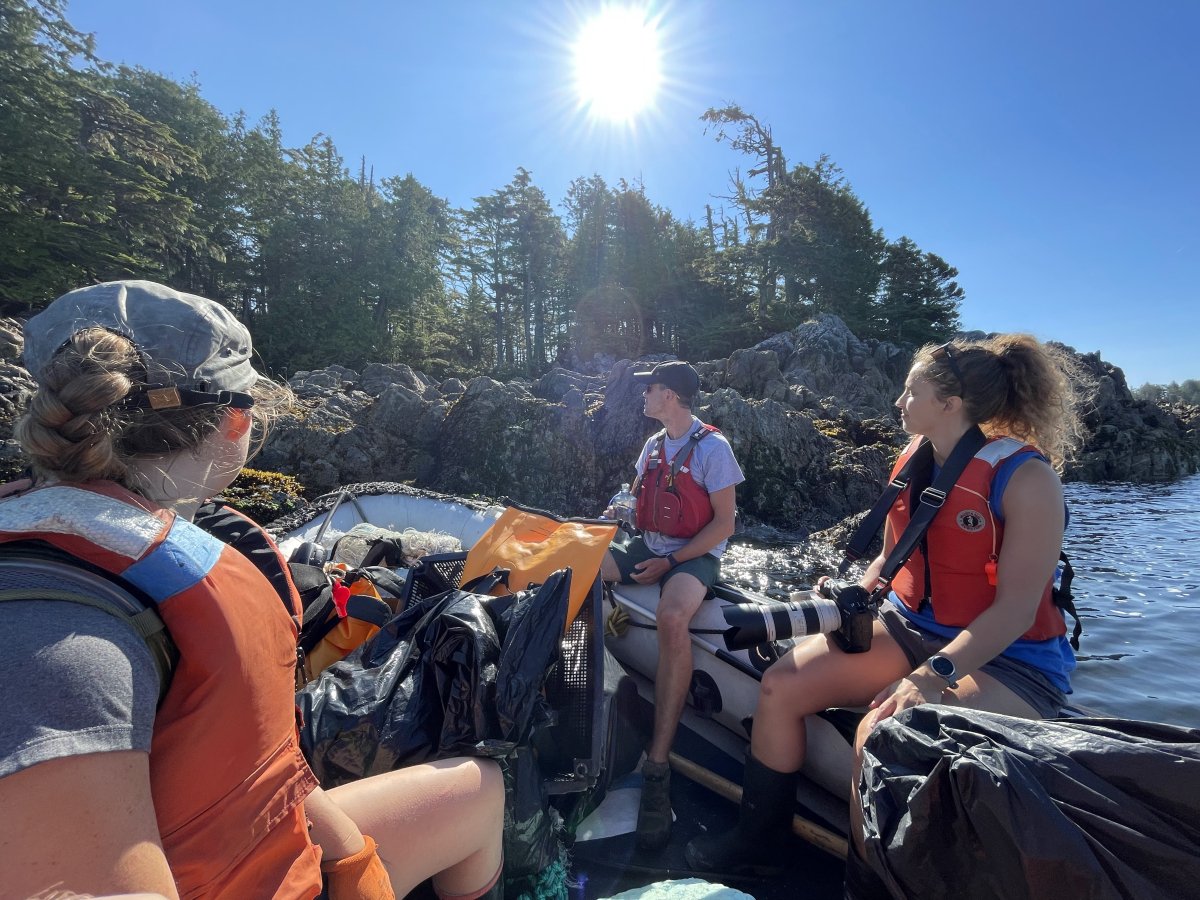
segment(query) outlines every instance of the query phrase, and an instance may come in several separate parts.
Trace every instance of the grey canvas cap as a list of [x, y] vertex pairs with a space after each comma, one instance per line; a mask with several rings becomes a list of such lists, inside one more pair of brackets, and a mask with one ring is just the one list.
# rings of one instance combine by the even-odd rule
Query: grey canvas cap
[[100, 327], [128, 337], [138, 348], [146, 365], [149, 382], [208, 391], [246, 391], [259, 379], [250, 362], [252, 346], [249, 332], [226, 307], [203, 297], [181, 293], [155, 282], [131, 280], [110, 282], [78, 289], [63, 295], [27, 322], [25, 327], [24, 362], [34, 379], [39, 382], [54, 355], [77, 333], [90, 327]]

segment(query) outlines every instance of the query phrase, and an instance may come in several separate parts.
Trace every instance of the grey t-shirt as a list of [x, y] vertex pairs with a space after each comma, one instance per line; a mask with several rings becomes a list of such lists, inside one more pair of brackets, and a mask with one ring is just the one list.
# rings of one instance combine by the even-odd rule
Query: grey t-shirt
[[0, 634], [4, 635], [4, 649], [0, 656], [0, 778], [55, 758], [118, 750], [149, 751], [159, 687], [157, 670], [146, 644], [129, 626], [107, 612], [69, 601], [0, 601]]
[[[710, 494], [730, 486], [743, 482], [745, 477], [726, 438], [719, 433], [711, 433], [697, 444], [688, 467], [694, 480]], [[643, 538], [648, 548], [657, 555], [664, 556], [685, 546], [691, 539], [671, 537], [655, 532], [643, 532]], [[668, 462], [672, 461], [701, 423], [694, 415], [691, 425], [683, 437], [674, 440], [668, 435], [664, 443], [664, 457]], [[640, 475], [645, 471], [646, 461], [657, 440], [657, 432], [647, 440], [636, 463], [636, 471]], [[720, 557], [726, 548], [727, 540], [710, 551], [713, 556]]]

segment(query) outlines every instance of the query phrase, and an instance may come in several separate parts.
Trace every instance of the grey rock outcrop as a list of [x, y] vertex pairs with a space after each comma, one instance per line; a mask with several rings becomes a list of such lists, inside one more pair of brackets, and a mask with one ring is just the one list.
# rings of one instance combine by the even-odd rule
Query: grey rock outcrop
[[1095, 384], [1093, 399], [1083, 419], [1089, 435], [1076, 459], [1068, 466], [1064, 476], [1071, 480], [1090, 482], [1122, 480], [1145, 482], [1177, 478], [1200, 470], [1200, 434], [1195, 409], [1184, 406], [1170, 409], [1133, 397], [1122, 370], [1102, 360], [1097, 352], [1076, 356]]
[[[410, 379], [401, 367], [369, 367], [360, 378], [341, 368], [299, 374], [292, 383], [305, 404], [300, 414], [281, 423], [255, 465], [296, 474], [314, 493], [353, 481], [405, 481], [458, 495], [506, 496], [528, 504], [576, 515], [595, 515], [617, 484], [630, 480], [636, 454], [658, 424], [642, 415], [642, 385], [633, 379], [634, 363], [621, 359], [603, 376], [555, 368], [531, 385], [516, 381], [504, 384], [485, 377], [435, 387], [415, 372]], [[800, 534], [829, 525], [866, 504], [875, 494], [901, 433], [894, 423], [877, 417], [866, 419], [836, 400], [819, 401], [816, 392], [840, 383], [854, 386], [855, 394], [884, 398], [883, 376], [872, 370], [875, 348], [860, 344], [836, 317], [782, 337], [771, 347], [739, 351], [728, 359], [698, 363], [703, 378], [696, 414], [720, 428], [733, 445], [748, 477], [739, 499], [747, 523], [767, 522], [783, 534]], [[835, 347], [855, 346], [855, 355], [844, 359], [836, 376], [811, 374], [818, 365], [806, 342], [814, 339]], [[328, 385], [320, 402], [312, 393], [320, 385]], [[823, 350], [832, 365], [839, 360], [834, 350]]]
[[[634, 363], [593, 359], [587, 372], [555, 367], [535, 382], [448, 378], [440, 384], [403, 364], [371, 364], [360, 373], [338, 366], [296, 374], [289, 382], [299, 400], [296, 412], [277, 422], [254, 467], [295, 475], [312, 495], [352, 482], [403, 482], [455, 494], [505, 498], [571, 515], [594, 515], [621, 482], [630, 480], [637, 453], [658, 424], [642, 415], [642, 385], [633, 379]], [[871, 505], [904, 438], [891, 405], [906, 376], [910, 353], [886, 342], [858, 340], [837, 317], [826, 315], [722, 359], [696, 362], [701, 378], [696, 414], [720, 428], [734, 448], [748, 478], [738, 495], [745, 524], [778, 537], [797, 537], [832, 525]], [[1132, 398], [1121, 371], [1093, 354], [1077, 357], [1095, 380], [1095, 396], [1087, 416], [1088, 442], [1066, 477], [1081, 480], [1155, 480], [1200, 471], [1200, 409], [1167, 409]], [[12, 474], [22, 466], [11, 433], [13, 417], [32, 384], [16, 360], [20, 345], [18, 323], [0, 321], [0, 461]]]

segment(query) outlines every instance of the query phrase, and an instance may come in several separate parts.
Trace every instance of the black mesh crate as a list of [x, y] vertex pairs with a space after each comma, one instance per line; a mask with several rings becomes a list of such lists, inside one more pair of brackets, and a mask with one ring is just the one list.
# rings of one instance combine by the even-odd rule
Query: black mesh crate
[[408, 592], [405, 599], [405, 606], [411, 603], [418, 603], [430, 597], [458, 588], [465, 565], [467, 553], [431, 554], [423, 557], [417, 566], [410, 570]]
[[575, 793], [592, 788], [601, 773], [603, 750], [602, 718], [604, 649], [601, 623], [602, 583], [597, 576], [583, 605], [564, 636], [559, 662], [548, 678], [545, 690], [547, 698], [557, 717], [556, 723], [536, 736], [539, 758], [549, 794]]

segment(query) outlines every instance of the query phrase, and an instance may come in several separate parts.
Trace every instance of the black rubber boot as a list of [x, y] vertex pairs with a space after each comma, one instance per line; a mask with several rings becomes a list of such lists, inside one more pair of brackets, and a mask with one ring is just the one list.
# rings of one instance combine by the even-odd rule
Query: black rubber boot
[[703, 835], [692, 840], [686, 847], [685, 856], [690, 867], [696, 871], [771, 876], [780, 874], [787, 865], [786, 849], [790, 840], [798, 774], [777, 772], [748, 755], [744, 774], [743, 795], [738, 822], [733, 830], [721, 835]]

